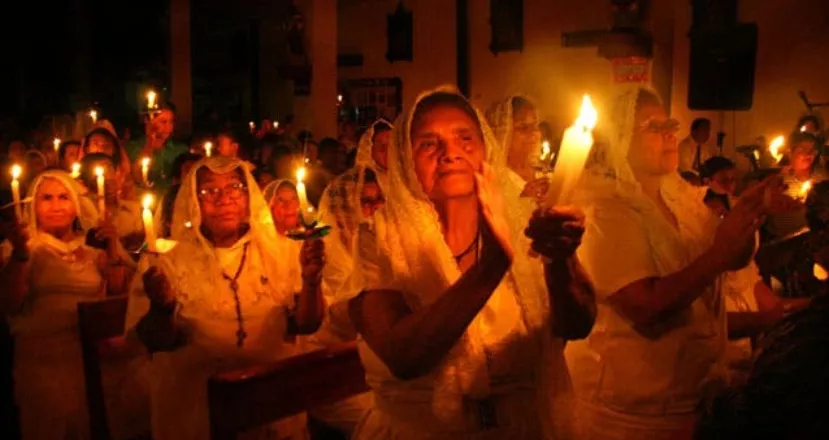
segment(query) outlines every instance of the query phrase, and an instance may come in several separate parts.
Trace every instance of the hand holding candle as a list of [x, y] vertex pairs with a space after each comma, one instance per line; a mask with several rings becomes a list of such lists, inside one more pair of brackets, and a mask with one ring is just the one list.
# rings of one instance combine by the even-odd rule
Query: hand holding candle
[[597, 122], [598, 116], [588, 95], [584, 95], [579, 115], [574, 124], [565, 131], [560, 149], [556, 170], [552, 176], [545, 205], [550, 206], [567, 203], [574, 187], [581, 175], [593, 143], [592, 131]]
[[151, 208], [153, 204], [153, 195], [148, 193], [142, 198], [142, 217], [145, 234], [145, 240], [148, 246], [148, 250], [151, 252], [156, 252], [156, 245], [157, 239], [156, 232], [154, 228], [154, 223], [153, 214]]
[[306, 214], [310, 217], [313, 212], [313, 207], [308, 203], [306, 186], [303, 179], [306, 177], [306, 170], [304, 167], [300, 167], [297, 171], [296, 176], [297, 186], [296, 184], [297, 193], [300, 205], [300, 223], [306, 226], [314, 221], [306, 221]]
[[97, 185], [97, 193], [99, 214], [101, 218], [106, 218], [106, 209], [105, 190], [104, 183], [105, 185], [104, 172], [104, 168], [100, 166], [95, 168], [95, 172]]
[[14, 209], [15, 215], [18, 223], [21, 223], [23, 217], [22, 212], [22, 208], [20, 192], [20, 184], [19, 179], [22, 173], [22, 168], [19, 164], [14, 164], [11, 168], [11, 172], [12, 178], [11, 187], [13, 199]]

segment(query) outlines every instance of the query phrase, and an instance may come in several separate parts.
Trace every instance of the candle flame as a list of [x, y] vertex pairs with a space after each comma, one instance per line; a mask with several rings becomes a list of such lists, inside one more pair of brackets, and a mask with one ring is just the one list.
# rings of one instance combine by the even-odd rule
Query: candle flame
[[550, 155], [551, 154], [551, 150], [549, 141], [544, 141], [542, 142], [542, 146], [541, 159], [542, 161], [547, 159]]
[[148, 157], [143, 157], [141, 163], [142, 167], [148, 167], [150, 163], [150, 158]]
[[148, 193], [143, 196], [142, 203], [142, 207], [149, 210], [153, 204], [154, 200], [154, 198], [152, 194]]
[[813, 267], [813, 274], [815, 278], [821, 281], [825, 281], [829, 278], [829, 274], [820, 264], [816, 263], [815, 263]]
[[306, 171], [305, 167], [301, 167], [297, 170], [296, 175], [297, 183], [299, 184], [303, 183], [303, 181], [306, 175]]
[[96, 123], [97, 121], [97, 117], [98, 115], [96, 110], [90, 110], [89, 113], [90, 118], [91, 118], [93, 123]]
[[53, 143], [55, 151], [58, 151], [60, 147], [61, 141], [62, 140], [56, 137], [53, 139]]
[[598, 116], [597, 111], [593, 105], [589, 95], [585, 94], [581, 106], [579, 115], [576, 121], [576, 126], [581, 127], [586, 131], [592, 131], [597, 124]]
[[759, 160], [760, 158], [760, 154], [758, 150], [754, 150], [753, 153], [755, 160]]
[[76, 162], [72, 164], [71, 169], [72, 169], [71, 173], [72, 177], [78, 177], [80, 174], [81, 164], [77, 162]]
[[800, 132], [806, 132], [807, 128], [806, 125], [804, 125], [800, 127]]
[[800, 188], [800, 196], [802, 197], [806, 197], [811, 189], [812, 188], [812, 184], [811, 180], [808, 180], [802, 184]]
[[146, 94], [147, 101], [148, 103], [148, 107], [149, 109], [153, 109], [156, 105], [157, 93], [153, 90], [149, 90]]
[[104, 174], [104, 168], [100, 166], [97, 166], [94, 171], [95, 175], [98, 177], [102, 177]]
[[340, 104], [343, 100], [343, 96], [340, 94], [338, 94], [337, 99], [339, 103], [340, 101]]
[[252, 121], [249, 122], [249, 126], [251, 129], [255, 128], [255, 123]]
[[211, 155], [212, 150], [213, 146], [212, 142], [208, 141], [206, 141], [203, 145], [204, 150], [206, 154], [206, 156], [210, 157]]
[[278, 121], [274, 121], [273, 124], [273, 128], [276, 129], [279, 127], [279, 123]]
[[19, 164], [14, 164], [11, 168], [11, 174], [13, 179], [19, 179], [22, 173], [22, 168]]
[[785, 139], [783, 135], [776, 137], [769, 146], [769, 151], [772, 156], [776, 161], [780, 161], [784, 155], [780, 152], [780, 148], [784, 145]]

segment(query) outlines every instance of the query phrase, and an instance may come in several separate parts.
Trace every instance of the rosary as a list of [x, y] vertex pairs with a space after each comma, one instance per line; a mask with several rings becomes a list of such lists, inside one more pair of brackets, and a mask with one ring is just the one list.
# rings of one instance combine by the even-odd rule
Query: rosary
[[244, 329], [244, 325], [241, 307], [241, 304], [238, 293], [239, 288], [238, 279], [240, 276], [245, 263], [249, 247], [249, 243], [246, 243], [243, 248], [243, 252], [239, 266], [232, 278], [222, 271], [222, 275], [224, 279], [230, 282], [230, 287], [233, 292], [237, 317], [238, 329], [236, 333], [237, 339], [237, 347], [242, 347], [247, 334]]

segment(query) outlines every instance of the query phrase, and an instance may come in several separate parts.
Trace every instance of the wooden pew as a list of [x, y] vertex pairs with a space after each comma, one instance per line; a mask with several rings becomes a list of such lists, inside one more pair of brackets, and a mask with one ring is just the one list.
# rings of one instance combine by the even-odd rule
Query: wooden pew
[[215, 375], [208, 382], [209, 413], [212, 440], [234, 440], [238, 433], [287, 417], [301, 413], [315, 406], [330, 404], [364, 392], [369, 389], [355, 343], [350, 343], [337, 348], [319, 350], [286, 359], [276, 363]]
[[88, 413], [89, 413], [90, 435], [93, 440], [110, 440], [110, 429], [107, 416], [101, 370], [102, 349], [106, 347], [111, 340], [119, 338], [123, 335], [127, 308], [127, 296], [120, 296], [92, 302], [82, 302], [77, 305], [78, 321], [81, 343]]

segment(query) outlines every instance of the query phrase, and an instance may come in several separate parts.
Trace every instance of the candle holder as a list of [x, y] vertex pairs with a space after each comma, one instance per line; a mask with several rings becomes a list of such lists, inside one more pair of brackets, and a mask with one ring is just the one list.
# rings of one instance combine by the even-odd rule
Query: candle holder
[[150, 250], [149, 243], [145, 241], [134, 253], [138, 255], [143, 254], [153, 255], [158, 256], [169, 252], [177, 246], [178, 242], [174, 240], [168, 239], [159, 238], [155, 240], [155, 250]]
[[289, 231], [285, 234], [288, 238], [297, 241], [302, 241], [320, 239], [328, 235], [332, 228], [331, 226], [320, 222], [317, 219], [310, 222], [305, 221], [304, 216], [300, 215], [300, 224], [298, 228]]

